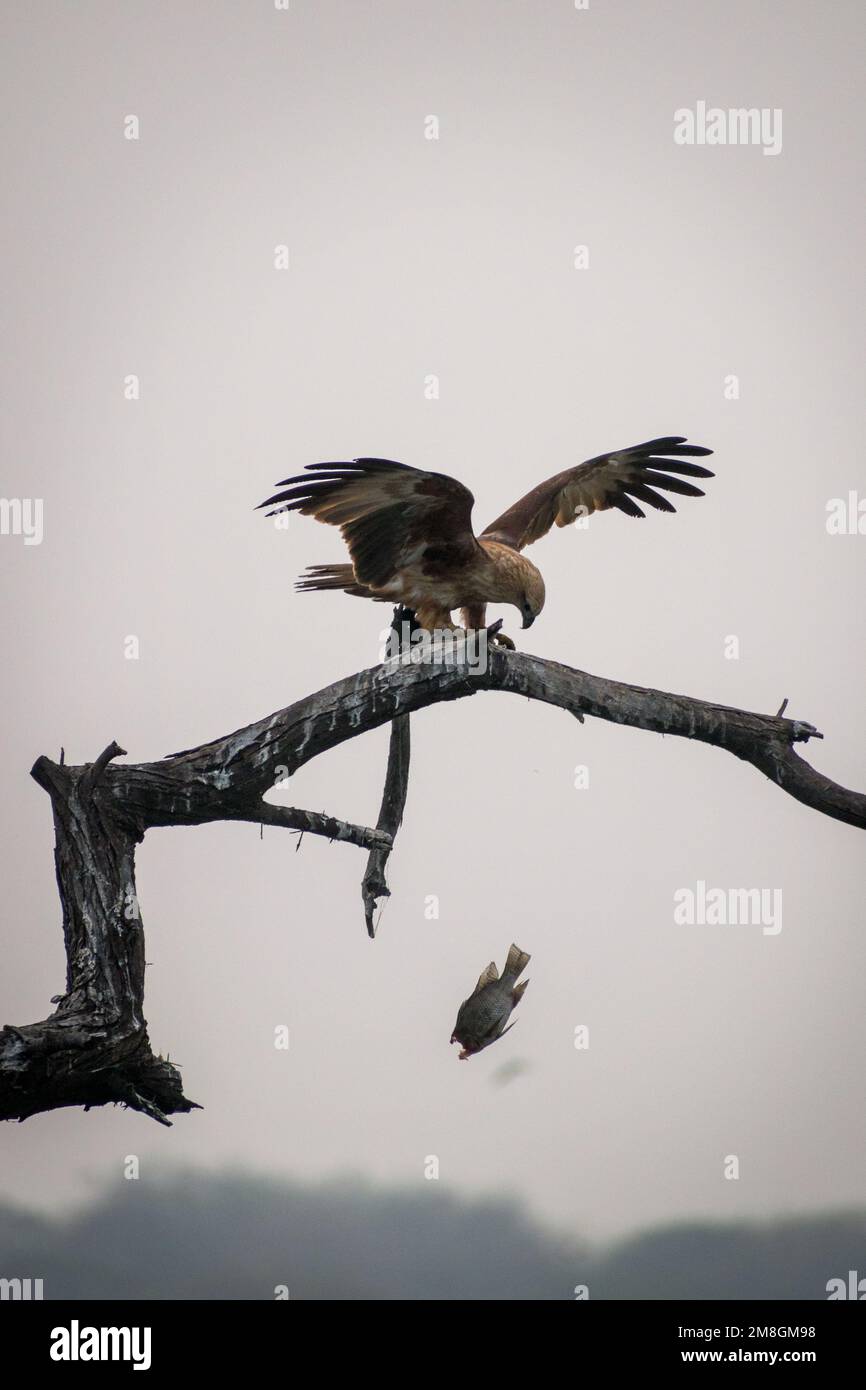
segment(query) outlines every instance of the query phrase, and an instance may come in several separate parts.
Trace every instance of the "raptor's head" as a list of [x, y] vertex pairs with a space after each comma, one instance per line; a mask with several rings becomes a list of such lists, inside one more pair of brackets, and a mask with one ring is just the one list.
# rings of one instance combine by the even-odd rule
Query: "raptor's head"
[[545, 601], [545, 587], [543, 578], [537, 568], [513, 546], [504, 544], [492, 535], [481, 536], [480, 543], [490, 563], [485, 575], [485, 598], [488, 603], [503, 603], [512, 605], [520, 611], [524, 628], [529, 628], [542, 609]]
[[522, 625], [524, 629], [529, 628], [543, 609], [545, 601], [545, 588], [544, 581], [540, 573], [534, 567], [527, 571], [520, 601], [516, 606], [520, 607], [522, 618]]

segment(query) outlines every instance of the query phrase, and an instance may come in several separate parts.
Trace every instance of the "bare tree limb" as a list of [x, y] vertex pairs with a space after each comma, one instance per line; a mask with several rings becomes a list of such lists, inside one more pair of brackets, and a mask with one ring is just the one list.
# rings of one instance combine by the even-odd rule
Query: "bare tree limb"
[[[122, 1103], [166, 1124], [168, 1115], [197, 1108], [183, 1094], [178, 1067], [152, 1053], [143, 1016], [144, 944], [134, 880], [134, 849], [149, 827], [241, 819], [320, 834], [364, 847], [371, 852], [363, 885], [368, 926], [376, 898], [386, 892], [384, 865], [403, 813], [408, 775], [408, 715], [427, 706], [487, 691], [504, 691], [557, 706], [578, 718], [591, 717], [714, 745], [747, 762], [805, 805], [858, 828], [866, 828], [866, 795], [840, 786], [807, 764], [794, 746], [822, 736], [811, 724], [607, 680], [522, 653], [488, 649], [486, 665], [472, 667], [457, 654], [436, 664], [383, 664], [340, 681], [230, 735], [154, 763], [116, 764], [123, 751], [112, 742], [92, 765], [78, 767], [39, 758], [31, 774], [51, 797], [56, 837], [55, 858], [68, 967], [66, 989], [53, 1015], [44, 1022], [0, 1029], [0, 1118], [17, 1119], [62, 1106]], [[363, 732], [392, 721], [389, 765], [378, 828], [372, 829], [263, 801], [263, 796], [314, 757]]]
[[407, 795], [410, 764], [410, 721], [408, 715], [402, 715], [392, 721], [387, 770], [377, 828], [390, 836], [390, 843], [384, 846], [371, 848], [362, 884], [362, 897], [368, 936], [375, 938], [374, 916], [378, 898], [391, 895], [385, 879], [385, 870], [393, 845], [393, 841], [402, 823]]
[[[373, 939], [376, 933], [374, 919], [378, 898], [391, 895], [385, 879], [385, 871], [395, 838], [402, 822], [408, 790], [411, 748], [409, 715], [399, 716], [392, 721], [385, 781], [377, 827], [391, 836], [391, 846], [371, 849], [361, 887], [368, 936]], [[411, 638], [418, 625], [415, 613], [399, 603], [394, 609], [391, 626], [390, 653], [404, 661], [412, 656]]]
[[252, 808], [237, 810], [229, 807], [219, 819], [241, 820], [292, 829], [302, 834], [308, 832], [322, 836], [332, 841], [342, 841], [369, 849], [373, 853], [391, 849], [390, 837], [379, 828], [374, 829], [345, 822], [324, 814], [269, 803], [261, 801]]

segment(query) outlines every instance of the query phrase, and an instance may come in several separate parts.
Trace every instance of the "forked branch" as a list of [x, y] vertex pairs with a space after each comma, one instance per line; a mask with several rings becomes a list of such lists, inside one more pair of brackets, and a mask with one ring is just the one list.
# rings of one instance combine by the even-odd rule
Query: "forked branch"
[[[448, 659], [416, 665], [405, 656], [348, 677], [228, 736], [149, 764], [117, 764], [124, 751], [113, 743], [90, 765], [76, 767], [39, 758], [32, 775], [51, 797], [56, 835], [55, 858], [68, 966], [66, 990], [48, 1020], [0, 1030], [0, 1118], [17, 1119], [62, 1106], [120, 1102], [167, 1124], [169, 1114], [196, 1108], [183, 1094], [178, 1067], [152, 1052], [143, 1015], [144, 944], [134, 880], [134, 848], [150, 827], [236, 819], [318, 834], [360, 846], [370, 852], [363, 886], [366, 921], [371, 930], [375, 899], [385, 893], [384, 867], [403, 814], [408, 776], [408, 714], [428, 706], [486, 691], [503, 691], [555, 705], [578, 718], [592, 717], [714, 745], [747, 762], [805, 805], [856, 827], [866, 827], [866, 795], [844, 788], [816, 770], [799, 755], [794, 746], [822, 736], [811, 724], [777, 715], [755, 713], [597, 677], [522, 653], [488, 649], [486, 664], [469, 665], [456, 649]], [[311, 759], [360, 733], [392, 722], [389, 767], [377, 829], [262, 800]]]

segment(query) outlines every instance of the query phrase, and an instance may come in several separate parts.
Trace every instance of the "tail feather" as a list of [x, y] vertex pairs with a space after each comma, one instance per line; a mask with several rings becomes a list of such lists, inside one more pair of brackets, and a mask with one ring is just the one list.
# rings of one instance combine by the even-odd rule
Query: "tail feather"
[[335, 590], [343, 591], [352, 595], [369, 598], [377, 597], [364, 585], [357, 582], [353, 566], [349, 564], [311, 565], [296, 582], [295, 589], [300, 592]]

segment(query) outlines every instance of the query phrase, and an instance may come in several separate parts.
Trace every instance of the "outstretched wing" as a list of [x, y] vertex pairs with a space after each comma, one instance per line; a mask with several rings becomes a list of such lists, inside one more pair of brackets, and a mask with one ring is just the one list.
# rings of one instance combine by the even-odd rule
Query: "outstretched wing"
[[703, 496], [702, 490], [676, 474], [702, 478], [714, 476], [710, 470], [685, 460], [711, 454], [713, 450], [687, 443], [684, 437], [675, 436], [655, 439], [632, 447], [593, 458], [555, 476], [536, 487], [489, 526], [482, 535], [520, 550], [544, 536], [555, 522], [560, 528], [573, 522], [580, 509], [581, 516], [614, 507], [633, 517], [645, 517], [638, 501], [662, 511], [673, 512], [677, 509], [657, 488], [684, 496]]
[[381, 588], [406, 566], [419, 567], [430, 578], [444, 575], [472, 560], [480, 549], [470, 524], [474, 497], [463, 484], [447, 475], [419, 470], [390, 460], [360, 457], [350, 462], [310, 464], [305, 473], [282, 481], [279, 492], [259, 505], [274, 508], [267, 515], [294, 510], [340, 528], [348, 546], [358, 581]]

